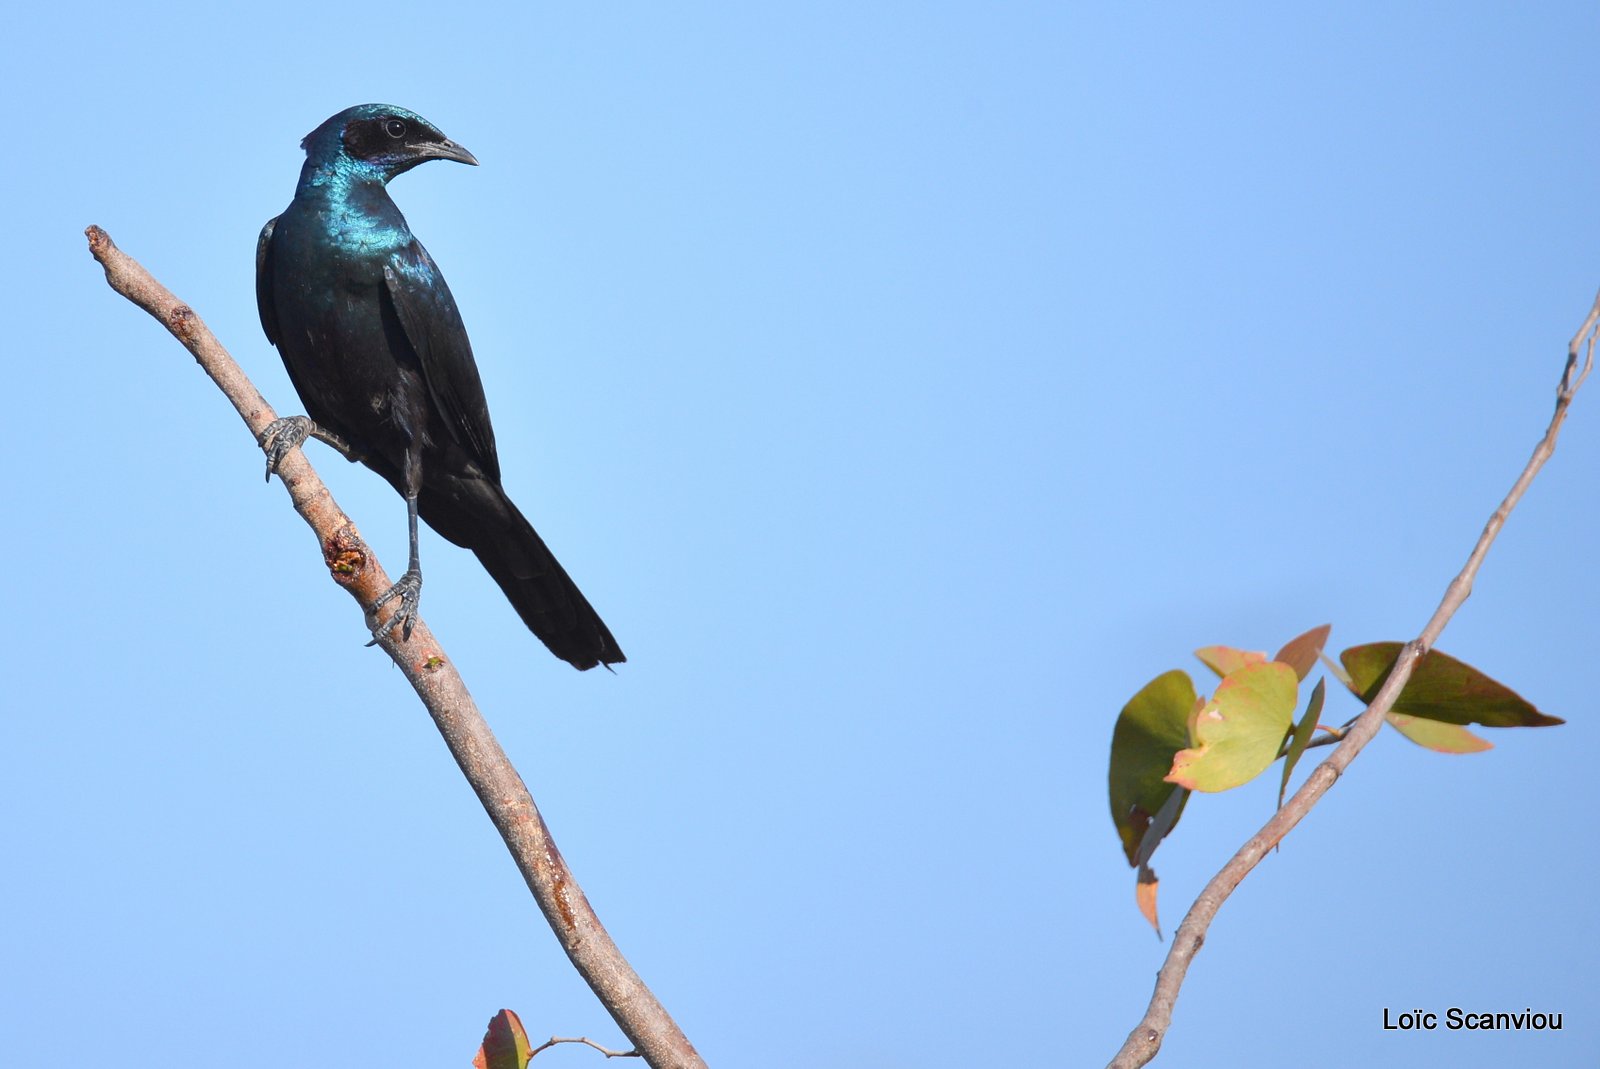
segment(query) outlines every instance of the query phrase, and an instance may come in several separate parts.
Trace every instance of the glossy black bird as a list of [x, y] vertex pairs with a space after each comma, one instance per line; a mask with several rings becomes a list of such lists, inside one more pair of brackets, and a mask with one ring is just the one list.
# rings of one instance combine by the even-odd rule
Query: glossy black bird
[[559, 657], [581, 670], [626, 660], [611, 633], [523, 515], [505, 494], [486, 400], [462, 318], [442, 275], [386, 191], [387, 182], [417, 165], [436, 158], [476, 165], [475, 157], [417, 114], [389, 105], [365, 104], [332, 116], [301, 142], [307, 156], [292, 203], [260, 235], [257, 253], [257, 299], [263, 330], [278, 350], [309, 417], [279, 419], [263, 436], [270, 471], [309, 435], [321, 438], [381, 475], [407, 499], [410, 563], [404, 576], [372, 605], [371, 613], [397, 599], [399, 608], [374, 633], [374, 642], [399, 625], [409, 637], [421, 588], [417, 522], [419, 516], [445, 538], [474, 552], [530, 629]]

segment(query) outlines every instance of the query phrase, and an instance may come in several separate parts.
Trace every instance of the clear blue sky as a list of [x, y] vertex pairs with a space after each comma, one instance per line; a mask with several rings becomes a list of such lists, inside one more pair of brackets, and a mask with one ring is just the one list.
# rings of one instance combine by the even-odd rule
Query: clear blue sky
[[[632, 4], [460, 6], [137, 6], [64, 2], [15, 14], [8, 49], [3, 283], [9, 378], [0, 546], [7, 676], [0, 772], [0, 1063], [42, 1066], [76, 1050], [136, 1068], [221, 1057], [231, 1066], [466, 1065], [492, 1012], [513, 1006], [533, 1032], [618, 1038], [536, 914], [505, 852], [399, 674], [376, 652], [233, 412], [166, 333], [106, 288], [80, 234], [97, 222], [201, 313], [282, 413], [299, 406], [255, 319], [252, 258], [258, 228], [291, 197], [304, 133], [344, 106], [375, 99], [416, 109], [479, 156], [480, 169], [430, 164], [391, 187], [463, 306], [491, 401], [508, 487], [609, 621], [631, 660], [615, 675], [574, 673], [538, 647], [471, 556], [426, 533], [424, 615], [457, 661], [612, 933], [714, 1066], [1102, 1065], [1141, 1014], [1164, 949], [1140, 920], [1105, 802], [1105, 763], [1115, 714], [1131, 692], [1205, 643], [1263, 648], [1329, 620], [1335, 647], [1415, 634], [1545, 424], [1564, 346], [1598, 286], [1595, 5]], [[1592, 759], [1600, 744], [1588, 666], [1599, 629], [1600, 391], [1580, 398], [1560, 453], [1512, 521], [1442, 647], [1510, 683], [1566, 727], [1491, 733], [1493, 752], [1447, 759], [1387, 733], [1225, 908], [1185, 987], [1161, 1066], [1594, 1066], [1600, 1058]], [[1156, 859], [1169, 929], [1200, 886], [1271, 810], [1273, 782], [1198, 801]], [[378, 478], [314, 447], [311, 457], [394, 572], [404, 560], [404, 507]], [[1383, 1008], [1563, 1011], [1561, 1034], [1385, 1035]], [[536, 1064], [597, 1066], [594, 1052], [564, 1048]]]

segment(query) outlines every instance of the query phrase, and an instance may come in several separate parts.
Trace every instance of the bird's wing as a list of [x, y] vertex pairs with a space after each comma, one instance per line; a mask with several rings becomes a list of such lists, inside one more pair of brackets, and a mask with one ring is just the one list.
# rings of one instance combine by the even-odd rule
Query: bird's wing
[[279, 218], [275, 217], [265, 224], [259, 237], [256, 255], [256, 292], [261, 325], [270, 344], [276, 345], [279, 337], [271, 278], [272, 246], [271, 241], [274, 228]]
[[386, 288], [404, 333], [417, 355], [437, 411], [454, 438], [494, 480], [501, 477], [485, 395], [465, 327], [450, 290], [428, 253], [414, 240], [395, 252], [384, 269]]

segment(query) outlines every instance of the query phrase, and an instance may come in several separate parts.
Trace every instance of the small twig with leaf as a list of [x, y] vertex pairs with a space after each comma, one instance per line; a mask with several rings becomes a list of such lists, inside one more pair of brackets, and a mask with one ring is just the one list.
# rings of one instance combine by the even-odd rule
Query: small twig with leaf
[[502, 1009], [491, 1019], [482, 1044], [472, 1063], [475, 1069], [524, 1069], [535, 1056], [557, 1045], [568, 1044], [584, 1045], [604, 1055], [606, 1059], [642, 1057], [636, 1050], [619, 1051], [608, 1048], [586, 1037], [552, 1037], [537, 1046], [533, 1046], [517, 1014], [509, 1009]]

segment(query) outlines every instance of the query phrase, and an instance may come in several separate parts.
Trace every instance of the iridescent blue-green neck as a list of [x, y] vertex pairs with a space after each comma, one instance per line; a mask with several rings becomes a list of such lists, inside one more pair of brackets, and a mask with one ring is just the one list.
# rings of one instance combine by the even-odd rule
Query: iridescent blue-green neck
[[368, 191], [384, 189], [393, 175], [374, 163], [355, 159], [342, 152], [328, 158], [308, 157], [302, 169], [296, 191], [296, 196], [317, 189], [333, 199], [346, 200], [355, 189], [363, 187]]

